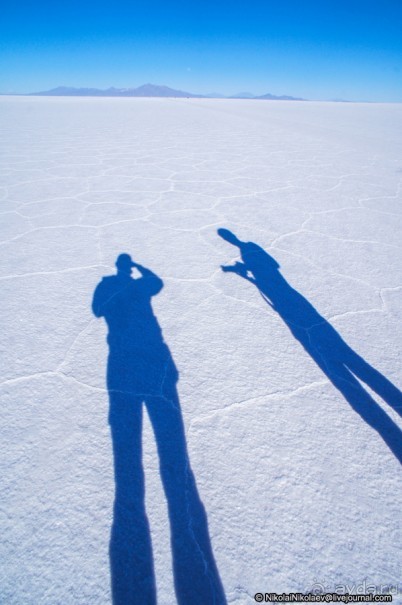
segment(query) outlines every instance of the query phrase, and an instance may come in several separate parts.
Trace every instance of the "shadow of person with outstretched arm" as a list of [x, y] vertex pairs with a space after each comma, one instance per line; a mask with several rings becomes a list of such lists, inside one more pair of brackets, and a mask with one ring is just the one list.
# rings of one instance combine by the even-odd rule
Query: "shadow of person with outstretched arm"
[[[141, 445], [143, 404], [145, 403], [154, 432], [159, 456], [161, 477], [168, 505], [175, 591], [178, 605], [225, 605], [226, 601], [212, 551], [205, 510], [199, 496], [189, 460], [177, 389], [178, 373], [169, 349], [164, 341], [161, 329], [152, 309], [151, 300], [163, 287], [163, 281], [150, 270], [134, 262], [128, 254], [121, 254], [116, 261], [117, 274], [103, 278], [95, 290], [92, 308], [96, 317], [104, 317], [108, 326], [109, 353], [107, 371], [107, 384], [110, 401], [109, 419], [113, 443], [115, 479], [114, 515], [110, 543], [110, 555], [113, 605], [156, 605], [156, 591], [150, 530], [145, 508], [144, 474]], [[133, 267], [142, 275], [134, 280], [131, 275]]]
[[347, 344], [329, 322], [320, 315], [308, 300], [292, 287], [281, 274], [279, 265], [276, 260], [255, 243], [240, 241], [231, 231], [221, 228], [217, 233], [225, 240], [239, 249], [242, 261], [230, 266], [222, 266], [222, 271], [235, 273], [256, 286], [264, 299], [286, 324], [295, 338], [299, 341], [306, 351], [358, 414], [379, 434], [398, 460], [402, 463], [402, 433], [397, 425], [376, 402], [373, 398], [361, 385], [359, 380], [363, 382], [381, 397], [392, 409], [402, 416], [402, 393], [382, 374], [370, 365]]

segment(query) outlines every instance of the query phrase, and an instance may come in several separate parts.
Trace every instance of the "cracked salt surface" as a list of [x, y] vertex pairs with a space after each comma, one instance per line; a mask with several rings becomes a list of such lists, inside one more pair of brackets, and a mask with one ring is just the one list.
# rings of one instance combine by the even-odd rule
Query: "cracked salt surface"
[[[212, 549], [228, 603], [250, 604], [256, 591], [305, 591], [318, 582], [330, 590], [341, 584], [402, 585], [401, 471], [397, 460], [379, 434], [360, 417], [313, 360], [281, 318], [250, 282], [219, 268], [240, 260], [240, 251], [217, 236], [217, 227], [229, 228], [241, 241], [257, 243], [280, 264], [283, 277], [338, 331], [351, 348], [396, 385], [401, 387], [401, 315], [402, 277], [400, 269], [402, 130], [402, 108], [397, 105], [372, 105], [164, 99], [57, 99], [0, 97], [3, 169], [0, 176], [2, 224], [0, 233], [3, 328], [1, 332], [2, 454], [1, 554], [2, 562], [0, 600], [9, 605], [105, 605], [111, 603], [108, 545], [113, 514], [113, 456], [108, 424], [108, 396], [105, 378], [107, 356], [106, 325], [93, 317], [90, 306], [94, 289], [103, 276], [114, 274], [116, 256], [124, 251], [164, 280], [164, 288], [153, 300], [153, 308], [179, 372], [179, 392], [191, 464], [207, 514]], [[168, 516], [151, 425], [146, 415], [143, 433], [146, 504], [151, 530], [159, 605], [175, 604]], [[400, 415], [361, 383], [400, 429]]]

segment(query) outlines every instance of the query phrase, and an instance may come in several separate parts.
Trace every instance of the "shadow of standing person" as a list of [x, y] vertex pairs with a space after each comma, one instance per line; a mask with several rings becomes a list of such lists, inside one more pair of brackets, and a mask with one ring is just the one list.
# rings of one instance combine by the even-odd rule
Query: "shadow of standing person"
[[398, 460], [402, 464], [402, 433], [397, 425], [376, 402], [373, 398], [361, 385], [359, 379], [363, 382], [381, 397], [394, 410], [402, 416], [402, 393], [383, 375], [369, 364], [350, 347], [328, 321], [321, 316], [308, 300], [304, 297], [289, 284], [279, 271], [280, 267], [276, 260], [255, 243], [240, 241], [231, 231], [221, 228], [217, 232], [222, 238], [239, 249], [242, 261], [230, 266], [222, 266], [223, 271], [236, 273], [257, 287], [264, 299], [286, 324], [293, 335], [357, 413], [379, 434]]
[[[104, 317], [107, 323], [109, 352], [107, 371], [107, 384], [110, 400], [109, 419], [113, 444], [115, 479], [114, 515], [110, 543], [110, 555], [113, 605], [156, 605], [156, 591], [150, 530], [145, 508], [145, 494], [141, 444], [143, 404], [145, 404], [154, 431], [160, 463], [160, 473], [168, 505], [175, 591], [178, 605], [225, 605], [226, 601], [210, 544], [206, 514], [198, 493], [188, 456], [184, 429], [176, 387], [178, 373], [169, 349], [163, 339], [162, 332], [152, 308], [151, 298], [159, 293], [163, 286], [162, 280], [150, 270], [134, 262], [128, 254], [120, 254], [116, 262], [117, 274], [103, 278], [95, 290], [92, 308], [96, 317]], [[135, 279], [131, 276], [133, 267], [142, 275]]]

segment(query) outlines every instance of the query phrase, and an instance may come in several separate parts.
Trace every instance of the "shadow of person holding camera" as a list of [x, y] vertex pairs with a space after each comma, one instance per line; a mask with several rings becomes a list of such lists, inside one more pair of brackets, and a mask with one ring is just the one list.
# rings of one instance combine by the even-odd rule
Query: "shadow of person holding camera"
[[402, 432], [392, 419], [363, 387], [359, 381], [364, 383], [377, 394], [398, 414], [402, 416], [402, 395], [401, 391], [350, 347], [328, 321], [318, 313], [311, 303], [289, 284], [280, 272], [280, 266], [275, 259], [255, 243], [240, 241], [231, 231], [221, 228], [217, 232], [223, 239], [239, 249], [242, 261], [230, 266], [222, 266], [222, 271], [235, 273], [256, 286], [265, 301], [285, 323], [294, 337], [298, 340], [305, 350], [360, 417], [377, 432], [398, 460], [402, 464]]
[[[156, 590], [150, 530], [145, 507], [144, 471], [142, 461], [142, 417], [145, 404], [154, 431], [160, 463], [160, 473], [168, 506], [175, 591], [178, 605], [225, 605], [226, 601], [211, 547], [205, 510], [198, 493], [194, 476], [190, 466], [183, 423], [177, 390], [178, 372], [169, 349], [163, 338], [162, 331], [152, 309], [151, 299], [163, 289], [163, 281], [150, 270], [134, 262], [128, 254], [120, 254], [116, 262], [117, 274], [103, 278], [95, 290], [92, 308], [96, 317], [104, 317], [107, 323], [109, 352], [107, 371], [107, 384], [110, 401], [109, 420], [113, 442], [115, 483], [114, 513], [110, 543], [110, 555], [113, 605], [156, 605]], [[141, 277], [134, 279], [131, 274], [134, 267], [139, 271]]]

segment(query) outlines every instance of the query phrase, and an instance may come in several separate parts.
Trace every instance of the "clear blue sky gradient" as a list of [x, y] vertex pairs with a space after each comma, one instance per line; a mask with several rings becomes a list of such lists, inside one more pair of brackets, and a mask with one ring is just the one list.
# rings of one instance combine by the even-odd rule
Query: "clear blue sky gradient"
[[402, 0], [192, 0], [114, 0], [30, 0], [6, 0], [0, 12], [0, 92], [4, 93], [46, 90], [61, 85], [99, 87], [133, 87], [149, 82], [198, 93], [220, 92], [227, 95], [247, 90], [256, 94], [287, 94], [322, 100], [341, 98], [351, 100], [402, 102]]

